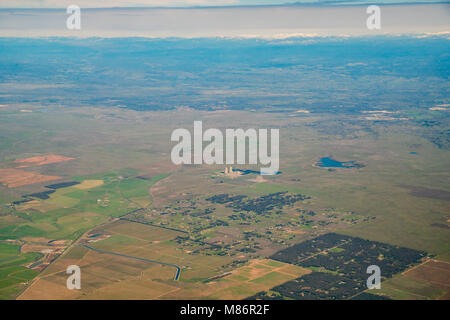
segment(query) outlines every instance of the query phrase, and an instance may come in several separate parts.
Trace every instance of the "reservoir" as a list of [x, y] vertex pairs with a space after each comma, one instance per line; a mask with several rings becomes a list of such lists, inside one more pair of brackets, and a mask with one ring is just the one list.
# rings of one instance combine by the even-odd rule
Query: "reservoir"
[[353, 161], [351, 161], [341, 162], [336, 160], [331, 157], [322, 157], [316, 165], [319, 167], [328, 168], [360, 168], [364, 166]]

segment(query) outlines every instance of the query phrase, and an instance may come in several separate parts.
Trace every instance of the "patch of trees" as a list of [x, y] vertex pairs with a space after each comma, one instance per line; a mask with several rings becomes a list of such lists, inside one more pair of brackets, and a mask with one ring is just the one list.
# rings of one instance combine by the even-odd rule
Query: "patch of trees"
[[301, 260], [311, 256], [325, 250], [336, 246], [343, 243], [344, 241], [348, 241], [351, 237], [340, 235], [333, 233], [329, 233], [310, 240], [305, 241], [290, 247], [277, 252], [269, 258], [291, 264], [297, 264]]
[[71, 182], [66, 182], [53, 184], [45, 186], [46, 188], [53, 189], [57, 189], [64, 188], [72, 186], [79, 184], [80, 184], [80, 182], [74, 181], [69, 181]]
[[[327, 270], [327, 272], [314, 272], [270, 289], [283, 297], [300, 300], [305, 299], [348, 299], [367, 289], [366, 281], [369, 276], [366, 272], [369, 265], [376, 265], [380, 267], [382, 278], [388, 278], [403, 271], [426, 256], [426, 252], [391, 245], [374, 241], [332, 233], [328, 233], [310, 240], [305, 241], [278, 252], [270, 257], [272, 259], [313, 269], [318, 268]], [[268, 295], [264, 291], [250, 298], [263, 299], [272, 299], [274, 294]], [[359, 299], [381, 299], [384, 297], [363, 295]]]
[[224, 204], [232, 202], [239, 201], [247, 197], [243, 195], [231, 196], [228, 195], [230, 194], [218, 194], [220, 195], [215, 195], [211, 197], [206, 199], [208, 201], [219, 204]]
[[426, 256], [425, 252], [402, 247], [394, 246], [388, 244], [357, 238], [352, 238], [338, 247], [342, 250], [330, 251], [326, 254], [320, 254], [301, 261], [298, 265], [305, 267], [320, 267], [340, 273], [352, 278], [363, 279], [367, 278], [366, 268], [371, 265], [376, 265], [380, 267], [383, 277], [389, 278], [395, 274], [404, 271], [412, 264], [417, 262], [422, 258]]
[[319, 272], [314, 272], [284, 283], [271, 289], [271, 293], [261, 292], [247, 299], [276, 300], [287, 299], [302, 300], [340, 300], [347, 299], [365, 289], [365, 281], [357, 281], [353, 279], [329, 273]]
[[55, 192], [55, 190], [47, 190], [49, 191], [45, 191], [36, 193], [28, 194], [23, 196], [24, 198], [33, 197], [38, 198], [44, 200], [49, 199], [49, 195]]
[[253, 199], [249, 199], [245, 196], [240, 195], [236, 196], [230, 196], [227, 194], [216, 195], [205, 200], [207, 200], [215, 203], [224, 204], [227, 206], [225, 207], [233, 208], [235, 212], [245, 211], [248, 212], [254, 212], [258, 214], [263, 214], [274, 209], [281, 209], [287, 205], [291, 205], [299, 201], [310, 199], [310, 197], [300, 194], [289, 194], [286, 192], [279, 192], [277, 193], [273, 193]]
[[391, 300], [391, 299], [385, 296], [377, 295], [365, 292], [364, 292], [350, 299], [353, 300]]

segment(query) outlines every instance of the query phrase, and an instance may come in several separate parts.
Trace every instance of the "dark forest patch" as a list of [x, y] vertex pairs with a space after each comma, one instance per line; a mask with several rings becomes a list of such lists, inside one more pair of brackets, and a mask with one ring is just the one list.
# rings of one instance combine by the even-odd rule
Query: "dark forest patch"
[[[273, 288], [268, 292], [261, 292], [248, 299], [271, 299], [286, 298], [302, 300], [329, 299], [352, 299], [356, 297], [367, 289], [366, 280], [371, 275], [366, 273], [367, 267], [371, 265], [380, 266], [382, 279], [388, 278], [407, 269], [412, 265], [418, 263], [426, 256], [425, 252], [374, 241], [332, 233], [323, 235], [282, 250], [269, 257], [279, 261], [296, 265], [314, 270], [312, 273], [290, 281]], [[361, 299], [378, 298], [369, 296], [362, 296]], [[335, 250], [338, 248], [343, 250]]]
[[38, 198], [44, 200], [49, 199], [49, 195], [55, 192], [55, 190], [49, 190], [47, 191], [46, 191], [35, 193], [25, 195], [22, 197], [27, 198], [31, 197]]
[[248, 212], [254, 212], [258, 214], [263, 214], [274, 209], [281, 209], [287, 205], [292, 205], [299, 201], [309, 199], [311, 197], [300, 194], [289, 194], [286, 192], [278, 192], [269, 194], [253, 199], [249, 199], [245, 196], [240, 195], [236, 196], [230, 196], [227, 194], [216, 195], [205, 200], [215, 203], [223, 204], [227, 207], [232, 208], [234, 212], [239, 212], [243, 211]]
[[80, 182], [74, 181], [70, 181], [68, 182], [58, 183], [45, 186], [46, 188], [53, 189], [57, 189], [64, 188], [80, 184]]
[[411, 186], [399, 185], [399, 187], [407, 189], [409, 189], [412, 196], [419, 197], [435, 199], [442, 200], [450, 200], [450, 192], [438, 189], [430, 189], [428, 188]]

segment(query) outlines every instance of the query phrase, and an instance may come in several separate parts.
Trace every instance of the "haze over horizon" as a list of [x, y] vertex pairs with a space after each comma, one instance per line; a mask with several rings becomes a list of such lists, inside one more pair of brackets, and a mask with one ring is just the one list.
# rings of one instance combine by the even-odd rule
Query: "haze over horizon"
[[448, 3], [448, 1], [430, 0], [377, 0], [373, 1], [365, 0], [135, 0], [131, 1], [113, 0], [96, 1], [86, 0], [78, 0], [76, 1], [68, 0], [4, 0], [0, 4], [0, 9], [9, 8], [64, 8], [74, 4], [84, 8], [101, 8], [124, 7], [203, 7], [226, 6], [250, 6], [273, 5], [304, 4], [344, 5], [353, 4], [390, 4], [423, 3]]
[[350, 6], [299, 6], [253, 7], [201, 8], [128, 8], [82, 9], [81, 30], [70, 30], [65, 26], [68, 15], [65, 10], [49, 10], [13, 9], [0, 11], [0, 37], [9, 37], [133, 37], [164, 38], [172, 37], [185, 38], [201, 38], [216, 37], [282, 39], [296, 37], [351, 36], [382, 35], [421, 35], [438, 34], [447, 36], [450, 31], [450, 4], [440, 4], [392, 5], [381, 6], [381, 30], [369, 30], [366, 25], [367, 18], [366, 5]]

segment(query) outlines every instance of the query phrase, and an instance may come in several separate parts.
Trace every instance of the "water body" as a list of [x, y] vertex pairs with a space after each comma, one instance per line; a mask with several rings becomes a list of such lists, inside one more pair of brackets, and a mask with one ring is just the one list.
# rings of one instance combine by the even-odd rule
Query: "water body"
[[102, 235], [100, 232], [99, 234], [90, 235], [87, 237], [91, 238], [95, 238], [98, 237]]
[[364, 166], [353, 161], [347, 161], [343, 162], [336, 160], [331, 157], [322, 157], [318, 163], [316, 164], [318, 167], [329, 168], [360, 168]]

